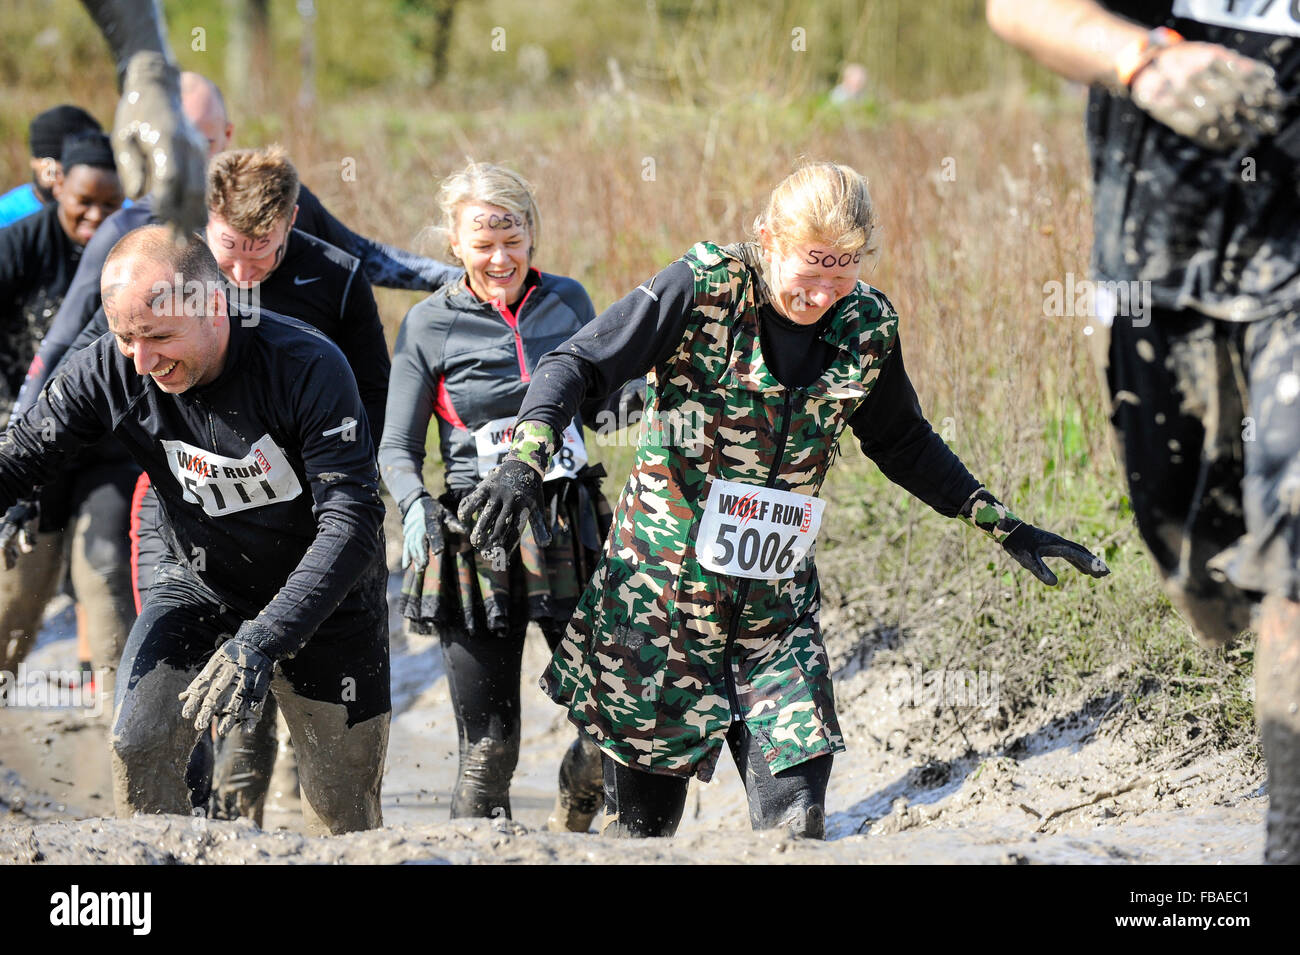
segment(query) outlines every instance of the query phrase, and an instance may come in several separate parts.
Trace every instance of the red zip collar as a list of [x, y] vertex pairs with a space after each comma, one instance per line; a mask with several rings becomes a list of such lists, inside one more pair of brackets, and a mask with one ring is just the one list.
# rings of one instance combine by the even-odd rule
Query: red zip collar
[[532, 293], [540, 283], [540, 274], [535, 270], [530, 270], [530, 277], [535, 275], [536, 279], [529, 287], [525, 295], [512, 314], [509, 307], [494, 300], [491, 303], [501, 317], [513, 331], [521, 380], [526, 383], [531, 381], [531, 377], [527, 369], [521, 337], [518, 330], [519, 316]]

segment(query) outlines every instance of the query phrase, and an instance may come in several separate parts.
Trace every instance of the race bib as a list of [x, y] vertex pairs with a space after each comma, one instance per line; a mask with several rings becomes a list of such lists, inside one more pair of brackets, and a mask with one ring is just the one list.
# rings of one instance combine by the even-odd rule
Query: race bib
[[[479, 476], [484, 478], [489, 471], [503, 461], [511, 443], [515, 418], [507, 417], [489, 422], [474, 432], [478, 457]], [[580, 429], [571, 421], [563, 433], [563, 444], [553, 457], [551, 466], [543, 480], [548, 481], [563, 477], [574, 477], [587, 464], [588, 458]]]
[[182, 487], [184, 500], [201, 506], [207, 515], [218, 516], [290, 500], [298, 496], [302, 489], [296, 475], [282, 452], [268, 434], [254, 443], [246, 456], [236, 459], [215, 454], [181, 441], [162, 440], [170, 469]]
[[696, 541], [696, 552], [702, 566], [714, 572], [755, 579], [772, 580], [793, 576], [816, 540], [826, 502], [809, 495], [715, 479], [712, 483]]
[[1175, 0], [1173, 7], [1174, 15], [1207, 24], [1230, 27], [1255, 32], [1283, 35], [1300, 36], [1300, 0]]

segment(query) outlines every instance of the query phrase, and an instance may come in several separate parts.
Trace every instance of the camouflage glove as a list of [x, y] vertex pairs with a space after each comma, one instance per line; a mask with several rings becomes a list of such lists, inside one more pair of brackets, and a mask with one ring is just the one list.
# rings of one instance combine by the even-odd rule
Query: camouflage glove
[[427, 566], [430, 554], [440, 554], [445, 548], [444, 528], [452, 533], [465, 534], [465, 527], [439, 501], [427, 495], [422, 495], [409, 505], [404, 516], [403, 527], [404, 543], [402, 561], [403, 569], [413, 563], [419, 570]]
[[258, 647], [255, 637], [269, 632], [255, 623], [245, 622], [236, 634], [218, 647], [204, 669], [178, 697], [184, 702], [182, 719], [195, 719], [195, 727], [201, 731], [216, 717], [218, 736], [225, 736], [238, 725], [251, 726], [260, 712], [271, 683], [274, 661]]
[[510, 554], [518, 544], [524, 524], [534, 517], [534, 531], [543, 547], [551, 537], [536, 516], [540, 513], [542, 480], [541, 474], [529, 464], [508, 456], [501, 464], [493, 468], [479, 485], [462, 500], [458, 508], [458, 518], [466, 526], [473, 524], [471, 543], [485, 557], [489, 558], [498, 553]]
[[178, 70], [159, 52], [139, 52], [128, 61], [123, 82], [123, 91], [115, 116], [112, 139], [118, 172], [127, 195], [133, 199], [151, 193], [155, 215], [172, 225], [177, 238], [186, 240], [203, 229], [207, 218], [205, 197], [207, 145], [181, 112]]
[[980, 487], [964, 504], [958, 516], [992, 536], [1008, 554], [1047, 586], [1056, 586], [1059, 580], [1043, 561], [1046, 556], [1063, 558], [1081, 572], [1096, 578], [1108, 575], [1110, 571], [1104, 562], [1081, 545], [1022, 521], [1013, 514], [986, 489]]
[[1177, 40], [1160, 42], [1148, 50], [1126, 79], [1125, 88], [1136, 105], [1169, 128], [1207, 148], [1225, 151], [1249, 144], [1261, 136], [1277, 133], [1286, 103], [1272, 67], [1214, 44], [1181, 41], [1171, 30], [1166, 32]]
[[29, 553], [33, 550], [32, 527], [39, 514], [39, 504], [34, 501], [21, 501], [9, 508], [0, 524], [0, 547], [3, 551], [4, 566], [6, 571], [14, 569], [21, 554]]

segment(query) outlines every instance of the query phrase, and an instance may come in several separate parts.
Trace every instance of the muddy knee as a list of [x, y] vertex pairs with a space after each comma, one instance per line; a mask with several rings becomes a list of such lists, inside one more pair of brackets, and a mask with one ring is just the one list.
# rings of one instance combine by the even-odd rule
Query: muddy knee
[[178, 702], [173, 716], [156, 712], [146, 713], [144, 707], [133, 707], [128, 698], [116, 713], [110, 740], [111, 754], [113, 761], [114, 791], [119, 815], [143, 812], [189, 813], [191, 806], [186, 777], [188, 758], [197, 737], [197, 731], [181, 720]]

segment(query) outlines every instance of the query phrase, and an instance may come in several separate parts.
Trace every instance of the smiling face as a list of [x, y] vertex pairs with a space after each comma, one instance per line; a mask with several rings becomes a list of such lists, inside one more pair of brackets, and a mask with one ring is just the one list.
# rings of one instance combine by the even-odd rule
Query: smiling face
[[53, 190], [58, 206], [58, 219], [65, 233], [78, 245], [85, 245], [107, 217], [120, 208], [124, 199], [124, 193], [118, 174], [113, 170], [81, 164], [71, 167], [54, 185]]
[[138, 375], [149, 376], [164, 393], [180, 394], [196, 386], [208, 384], [218, 376], [224, 366], [230, 337], [225, 297], [218, 282], [212, 289], [174, 287], [175, 277], [156, 264], [128, 257], [108, 263], [102, 275], [103, 304], [109, 327], [122, 354], [133, 361]]
[[257, 238], [238, 232], [219, 216], [210, 210], [206, 230], [207, 243], [222, 273], [238, 288], [247, 290], [256, 287], [273, 273], [283, 259], [297, 212], [296, 205], [292, 219], [279, 221], [267, 235]]
[[818, 242], [792, 244], [787, 250], [765, 228], [760, 233], [760, 242], [770, 267], [769, 274], [774, 303], [781, 313], [797, 324], [813, 324], [820, 320], [834, 304], [851, 292], [857, 282], [863, 256], [862, 250], [846, 252]]
[[467, 202], [459, 208], [456, 227], [451, 239], [451, 249], [464, 265], [469, 286], [476, 296], [482, 300], [512, 306], [519, 300], [530, 263], [533, 239], [524, 216], [490, 204]]

